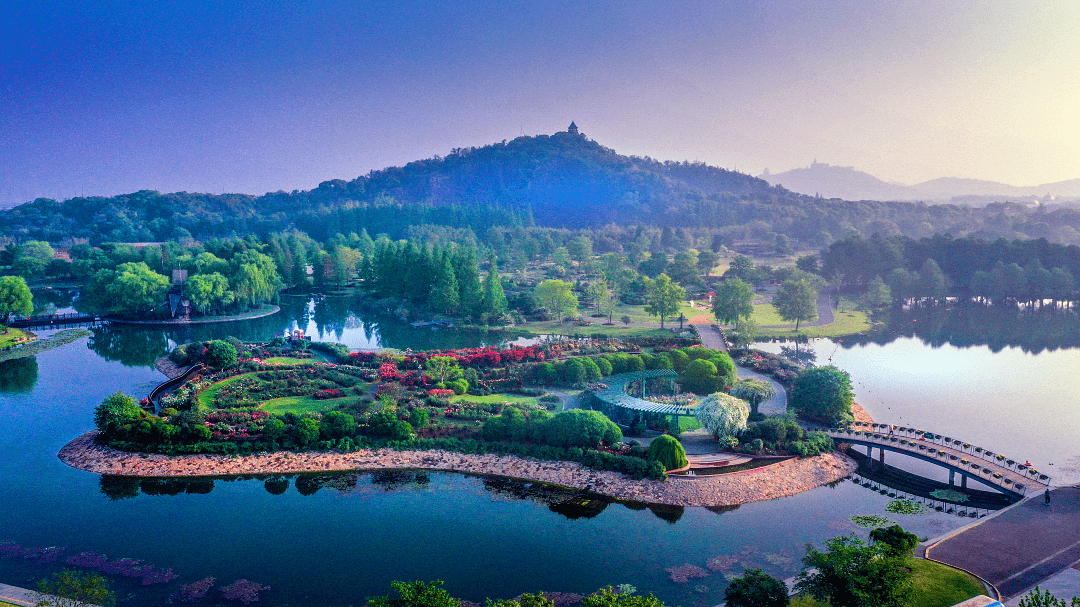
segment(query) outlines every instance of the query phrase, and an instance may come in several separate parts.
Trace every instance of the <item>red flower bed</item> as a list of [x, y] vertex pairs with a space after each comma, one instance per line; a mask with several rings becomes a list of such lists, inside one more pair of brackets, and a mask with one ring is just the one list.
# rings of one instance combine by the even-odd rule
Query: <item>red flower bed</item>
[[436, 388], [428, 390], [427, 394], [431, 396], [442, 397], [447, 397], [452, 396], [456, 393], [451, 389], [440, 389]]
[[346, 395], [339, 389], [324, 389], [316, 392], [313, 396], [316, 400], [321, 400], [337, 398], [341, 398]]

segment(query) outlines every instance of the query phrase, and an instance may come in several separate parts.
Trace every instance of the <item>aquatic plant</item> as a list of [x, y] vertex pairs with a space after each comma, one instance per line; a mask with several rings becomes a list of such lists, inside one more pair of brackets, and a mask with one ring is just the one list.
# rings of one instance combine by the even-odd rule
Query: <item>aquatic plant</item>
[[175, 596], [180, 600], [184, 602], [193, 602], [204, 598], [217, 579], [214, 577], [208, 577], [193, 583], [180, 586]]
[[893, 521], [885, 517], [874, 515], [852, 515], [849, 520], [859, 527], [866, 528], [874, 528], [885, 527], [894, 524]]
[[234, 600], [238, 600], [246, 604], [259, 601], [259, 592], [263, 590], [269, 590], [270, 586], [266, 586], [244, 579], [240, 579], [227, 586], [220, 588], [223, 598]]
[[686, 583], [692, 578], [702, 578], [708, 576], [708, 572], [702, 568], [691, 564], [686, 564], [681, 566], [671, 567], [665, 569], [668, 573], [671, 580], [677, 583]]
[[706, 561], [706, 565], [710, 571], [730, 571], [739, 560], [736, 555], [725, 554], [710, 559]]
[[935, 489], [929, 493], [932, 496], [943, 501], [956, 502], [968, 502], [969, 496], [963, 493], [949, 489]]
[[913, 500], [907, 499], [890, 500], [886, 505], [886, 512], [897, 514], [914, 515], [921, 514], [927, 512], [928, 508], [924, 505]]

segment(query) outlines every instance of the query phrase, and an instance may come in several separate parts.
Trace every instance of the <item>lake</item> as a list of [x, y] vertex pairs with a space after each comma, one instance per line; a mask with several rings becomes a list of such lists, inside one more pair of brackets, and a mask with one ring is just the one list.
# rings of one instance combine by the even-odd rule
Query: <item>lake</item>
[[[297, 325], [320, 339], [361, 347], [429, 348], [498, 343], [509, 336], [418, 328], [331, 297], [317, 305], [293, 297], [275, 316], [235, 323], [179, 328], [112, 326], [95, 328], [94, 336], [25, 360], [0, 363], [0, 452], [1, 539], [26, 548], [65, 547], [57, 562], [41, 564], [15, 555], [10, 543], [0, 559], [0, 582], [30, 587], [70, 556], [87, 551], [141, 560], [158, 568], [172, 568], [179, 578], [165, 585], [140, 586], [132, 577], [108, 576], [126, 605], [160, 604], [182, 584], [213, 576], [218, 587], [243, 578], [271, 587], [261, 592], [261, 605], [362, 605], [366, 596], [388, 593], [390, 580], [443, 579], [452, 595], [476, 601], [544, 590], [583, 593], [611, 584], [629, 583], [674, 605], [716, 605], [726, 584], [724, 570], [682, 584], [671, 581], [665, 569], [689, 564], [705, 568], [708, 559], [724, 556], [730, 575], [755, 566], [781, 578], [796, 574], [805, 545], [845, 533], [867, 534], [848, 519], [853, 515], [886, 515], [924, 538], [939, 535], [970, 520], [935, 512], [913, 515], [887, 514], [889, 498], [848, 481], [795, 496], [728, 509], [671, 508], [619, 503], [518, 482], [445, 473], [370, 473], [132, 484], [67, 468], [55, 453], [73, 437], [93, 428], [92, 409], [116, 389], [141, 398], [164, 378], [149, 365], [173, 343], [231, 335], [262, 341]], [[903, 422], [976, 440], [997, 451], [1038, 458], [1053, 449], [1024, 443], [1033, 436], [1056, 437], [1060, 415], [1022, 415], [1026, 423], [1048, 425], [1019, 431], [1015, 410], [1009, 423], [989, 415], [971, 417], [973, 409], [988, 414], [999, 390], [1025, 376], [1014, 372], [991, 382], [984, 366], [1011, 367], [1024, 357], [1004, 351], [982, 355], [972, 349], [952, 351], [897, 340], [887, 345], [831, 349], [824, 343], [814, 343], [817, 358], [830, 357], [854, 376], [859, 400], [877, 417], [903, 416]], [[1067, 370], [1076, 350], [1032, 354], [1032, 368]], [[961, 386], [937, 395], [934, 381], [914, 378], [933, 375], [940, 384], [962, 384], [983, 397], [967, 396]], [[204, 604], [234, 604], [212, 589]], [[953, 362], [949, 373], [938, 372], [949, 356], [969, 359], [975, 362]], [[1064, 406], [1048, 388], [1046, 409]], [[978, 435], [965, 424], [978, 418]]]

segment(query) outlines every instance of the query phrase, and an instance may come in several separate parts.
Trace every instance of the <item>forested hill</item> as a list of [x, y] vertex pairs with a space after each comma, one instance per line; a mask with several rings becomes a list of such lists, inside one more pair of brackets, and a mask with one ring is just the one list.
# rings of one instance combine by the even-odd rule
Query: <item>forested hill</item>
[[253, 233], [259, 235], [295, 227], [322, 241], [337, 232], [384, 232], [397, 239], [421, 225], [471, 229], [479, 233], [493, 226], [540, 226], [590, 229], [610, 224], [695, 228], [733, 239], [769, 237], [777, 233], [822, 246], [852, 234], [902, 234], [913, 237], [949, 232], [956, 236], [1021, 238], [1040, 237], [1070, 243], [1080, 241], [1080, 213], [1066, 209], [1033, 211], [1016, 205], [991, 205], [980, 210], [957, 206], [829, 200], [797, 194], [747, 175], [697, 163], [664, 162], [622, 155], [582, 136], [564, 132], [548, 136], [523, 137], [478, 148], [454, 149], [447, 155], [376, 171], [350, 181], [332, 179], [309, 191], [273, 192], [261, 196], [142, 192], [112, 197], [75, 198], [62, 202], [43, 199], [0, 212], [0, 236], [56, 241], [79, 236], [95, 241], [155, 241], [192, 236], [197, 239]]

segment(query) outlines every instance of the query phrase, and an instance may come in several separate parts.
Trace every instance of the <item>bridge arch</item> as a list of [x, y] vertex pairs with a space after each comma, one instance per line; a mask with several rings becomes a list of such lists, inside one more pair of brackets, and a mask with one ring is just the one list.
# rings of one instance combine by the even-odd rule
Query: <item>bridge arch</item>
[[836, 442], [867, 447], [867, 457], [872, 457], [873, 450], [877, 448], [879, 461], [883, 462], [886, 450], [929, 462], [949, 470], [951, 485], [956, 474], [960, 475], [961, 487], [965, 487], [968, 478], [973, 478], [1008, 495], [1021, 497], [1039, 488], [1049, 486], [1050, 477], [1028, 466], [960, 440], [912, 428], [891, 426], [887, 424], [863, 424], [857, 423], [850, 427], [822, 429]]

